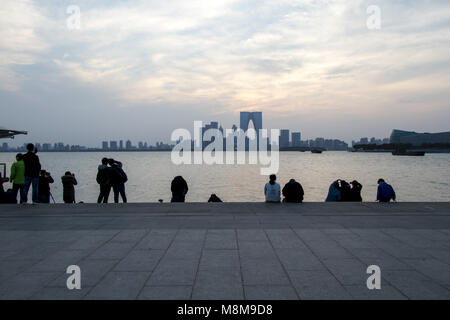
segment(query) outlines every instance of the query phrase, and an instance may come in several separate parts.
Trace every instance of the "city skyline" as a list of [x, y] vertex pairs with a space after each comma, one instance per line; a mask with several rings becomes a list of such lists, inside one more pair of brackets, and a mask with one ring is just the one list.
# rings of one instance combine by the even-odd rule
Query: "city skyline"
[[219, 118], [225, 127], [230, 127], [241, 110], [264, 111], [265, 126], [271, 128], [301, 129], [305, 137], [335, 137], [347, 141], [363, 136], [385, 137], [394, 128], [424, 132], [448, 131], [450, 93], [447, 89], [450, 75], [448, 32], [450, 5], [449, 1], [376, 1], [381, 14], [379, 28], [368, 27], [370, 1], [362, 0], [350, 1], [334, 0], [274, 2], [214, 1], [187, 2], [97, 1], [80, 0], [73, 4], [79, 11], [79, 25], [73, 10], [68, 10], [68, 4], [45, 1], [22, 1], [4, 0], [0, 12], [1, 41], [0, 84], [1, 114], [7, 114], [0, 125], [29, 131], [28, 137], [17, 137], [18, 145], [29, 140], [52, 141], [57, 137], [71, 144], [90, 145], [92, 136], [102, 139], [164, 140], [170, 131], [197, 120]]

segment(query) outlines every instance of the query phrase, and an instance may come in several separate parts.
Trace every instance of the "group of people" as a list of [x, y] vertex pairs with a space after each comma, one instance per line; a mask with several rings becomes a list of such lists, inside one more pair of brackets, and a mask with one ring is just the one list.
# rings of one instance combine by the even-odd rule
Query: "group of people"
[[[48, 171], [42, 170], [37, 151], [33, 144], [27, 144], [27, 154], [16, 154], [16, 160], [11, 167], [10, 181], [13, 185], [11, 189], [5, 191], [3, 187], [4, 179], [0, 176], [0, 203], [17, 203], [17, 196], [20, 195], [19, 203], [27, 203], [29, 190], [32, 187], [32, 203], [49, 203], [52, 197], [49, 186], [55, 182]], [[113, 159], [104, 157], [98, 167], [96, 180], [100, 187], [100, 191], [97, 201], [99, 203], [107, 203], [112, 188], [114, 195], [114, 202], [118, 204], [120, 195], [123, 203], [127, 202], [125, 187], [128, 178], [122, 167], [122, 162]], [[304, 198], [304, 191], [302, 185], [294, 179], [290, 179], [281, 190], [280, 184], [276, 182], [276, 174], [271, 174], [264, 188], [265, 201], [269, 203], [278, 203], [282, 202], [293, 203], [302, 203]], [[349, 183], [339, 178], [331, 184], [325, 202], [362, 202], [361, 194], [362, 186], [358, 181], [354, 180]], [[181, 176], [176, 176], [171, 183], [171, 202], [184, 202], [189, 189], [186, 180]], [[63, 202], [68, 203], [75, 203], [75, 186], [77, 181], [73, 173], [67, 171], [61, 178], [63, 189]], [[396, 195], [394, 189], [382, 179], [378, 179], [377, 201], [384, 202], [396, 201]], [[212, 194], [207, 202], [223, 202], [216, 194]], [[285, 198], [281, 201], [281, 195]]]
[[114, 202], [117, 203], [119, 202], [119, 194], [122, 199], [123, 203], [127, 203], [127, 199], [125, 189], [125, 184], [128, 180], [128, 178], [122, 167], [122, 163], [119, 161], [113, 159], [103, 158], [100, 165], [98, 167], [98, 171], [96, 179], [100, 187], [100, 192], [96, 203], [107, 203], [111, 189], [113, 189], [114, 197]]
[[362, 202], [361, 192], [362, 186], [358, 181], [354, 180], [349, 183], [342, 179], [338, 179], [330, 185], [329, 190], [327, 197], [325, 201], [328, 202]]
[[281, 191], [280, 184], [276, 182], [276, 175], [272, 174], [269, 178], [269, 182], [265, 183], [264, 192], [266, 202], [271, 203], [277, 203], [281, 202], [281, 193], [284, 197], [283, 202], [294, 203], [299, 203], [303, 202], [304, 195], [304, 191], [302, 185], [294, 179], [290, 179], [288, 183], [287, 182]]
[[[19, 203], [23, 204], [28, 202], [28, 196], [30, 188], [32, 189], [32, 204], [43, 203], [49, 203], [52, 196], [50, 189], [50, 184], [54, 184], [54, 180], [49, 172], [41, 168], [39, 157], [37, 155], [37, 150], [32, 143], [27, 145], [27, 154], [16, 154], [16, 161], [12, 164], [10, 176], [9, 180], [12, 184], [12, 189], [4, 191], [3, 183], [6, 180], [0, 176], [0, 203], [17, 203], [17, 198], [19, 194]], [[75, 203], [75, 192], [74, 185], [78, 184], [74, 174], [68, 171], [61, 178], [63, 189], [63, 201], [66, 203]]]
[[[281, 193], [284, 197], [283, 202], [294, 203], [302, 203], [304, 196], [304, 191], [301, 184], [293, 179], [292, 179], [281, 189], [280, 185], [276, 182], [276, 175], [272, 174], [269, 178], [269, 182], [266, 183], [264, 189], [265, 200], [269, 203], [281, 203]], [[362, 202], [361, 190], [363, 186], [359, 182], [355, 180], [349, 183], [339, 178], [330, 185], [328, 194], [325, 202]], [[378, 179], [377, 197], [377, 201], [384, 202], [396, 201], [396, 195], [393, 187], [384, 181], [384, 179]]]

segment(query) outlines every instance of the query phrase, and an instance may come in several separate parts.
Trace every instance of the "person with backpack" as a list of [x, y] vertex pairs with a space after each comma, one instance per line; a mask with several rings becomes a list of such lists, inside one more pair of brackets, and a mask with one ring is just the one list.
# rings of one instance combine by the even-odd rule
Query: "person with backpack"
[[109, 171], [109, 175], [110, 183], [112, 187], [114, 195], [114, 202], [119, 204], [119, 193], [121, 197], [123, 202], [123, 203], [127, 203], [127, 199], [125, 191], [125, 184], [128, 180], [127, 176], [122, 167], [122, 163], [113, 159], [108, 159], [108, 163], [110, 166]]
[[16, 162], [13, 163], [11, 167], [10, 182], [13, 183], [13, 190], [14, 198], [17, 199], [17, 195], [19, 192], [20, 196], [20, 202], [21, 204], [25, 202], [25, 197], [24, 193], [25, 187], [24, 188], [25, 180], [25, 165], [23, 161], [23, 156], [20, 152], [16, 156]]
[[107, 203], [111, 189], [110, 178], [110, 173], [108, 165], [108, 158], [104, 158], [100, 161], [102, 162], [98, 167], [98, 171], [96, 179], [97, 182], [100, 186], [100, 193], [98, 197], [97, 203]]
[[283, 202], [292, 203], [300, 203], [303, 201], [304, 195], [304, 191], [300, 183], [295, 180], [296, 179], [292, 179], [283, 187], [282, 192], [284, 198]]
[[172, 195], [171, 202], [185, 202], [185, 197], [188, 192], [188, 187], [187, 183], [183, 177], [181, 176], [177, 176], [172, 180], [171, 185], [171, 189]]
[[64, 176], [61, 177], [62, 182], [63, 186], [63, 199], [64, 203], [75, 203], [75, 190], [74, 186], [77, 185], [77, 181], [74, 174], [69, 171], [67, 171]]
[[280, 203], [281, 199], [280, 195], [280, 191], [281, 187], [280, 186], [276, 181], [276, 176], [277, 175], [273, 174], [269, 176], [269, 182], [267, 182], [264, 188], [265, 200], [265, 202], [272, 203]]

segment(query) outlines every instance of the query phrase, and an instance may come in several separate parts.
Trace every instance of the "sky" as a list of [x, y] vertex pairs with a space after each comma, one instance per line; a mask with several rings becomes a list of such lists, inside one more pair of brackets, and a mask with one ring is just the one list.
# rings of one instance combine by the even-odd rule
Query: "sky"
[[361, 137], [388, 137], [393, 128], [429, 132], [450, 131], [450, 0], [246, 0], [140, 1], [136, 0], [60, 1], [2, 0], [0, 7], [0, 126], [29, 132], [28, 136], [2, 141], [13, 145], [28, 142], [62, 142], [99, 147], [102, 140], [160, 141], [169, 142], [171, 132], [178, 127], [193, 130], [193, 120], [218, 121], [226, 128], [239, 123], [239, 111], [262, 111], [264, 128], [284, 128], [302, 132], [302, 139], [320, 137], [343, 139], [348, 142]]

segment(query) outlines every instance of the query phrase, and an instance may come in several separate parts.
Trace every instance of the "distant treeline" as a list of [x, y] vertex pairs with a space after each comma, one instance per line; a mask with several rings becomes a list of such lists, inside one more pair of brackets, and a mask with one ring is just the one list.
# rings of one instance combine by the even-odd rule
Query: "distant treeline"
[[450, 143], [425, 143], [419, 146], [414, 146], [411, 144], [401, 144], [390, 143], [388, 144], [383, 144], [379, 145], [375, 144], [359, 144], [354, 146], [354, 149], [371, 150], [394, 150], [415, 149], [450, 149]]

